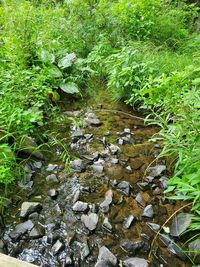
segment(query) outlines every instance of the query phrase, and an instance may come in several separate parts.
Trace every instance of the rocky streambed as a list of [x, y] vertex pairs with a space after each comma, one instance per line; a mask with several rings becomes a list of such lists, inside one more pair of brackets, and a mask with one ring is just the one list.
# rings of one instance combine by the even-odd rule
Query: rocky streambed
[[[25, 176], [24, 181], [20, 182], [13, 197], [5, 218], [6, 225], [0, 242], [1, 252], [5, 253], [36, 265], [50, 267], [63, 266], [100, 267], [115, 266], [136, 267], [157, 266], [193, 266], [182, 249], [189, 249], [183, 246], [184, 238], [179, 238], [192, 218], [187, 208], [182, 210], [175, 216], [174, 220], [169, 222], [152, 244], [152, 240], [165, 222], [175, 211], [182, 207], [185, 203], [170, 201], [164, 197], [163, 192], [167, 185], [170, 173], [165, 160], [155, 160], [160, 151], [160, 145], [148, 141], [157, 130], [154, 126], [145, 126], [142, 118], [135, 118], [124, 112], [106, 111], [110, 107], [105, 103], [96, 110], [96, 106], [75, 110], [64, 110], [63, 115], [72, 118], [70, 127], [63, 122], [57, 125], [57, 132], [61, 132], [70, 146], [71, 159], [66, 166], [70, 167], [70, 172], [59, 159], [60, 147], [56, 147], [54, 156], [45, 161], [30, 160], [24, 166]], [[188, 248], [193, 249], [197, 244], [190, 243]], [[118, 110], [121, 108], [116, 103], [113, 108]], [[146, 170], [149, 165], [154, 160], [152, 166]], [[23, 198], [19, 198], [21, 190]]]

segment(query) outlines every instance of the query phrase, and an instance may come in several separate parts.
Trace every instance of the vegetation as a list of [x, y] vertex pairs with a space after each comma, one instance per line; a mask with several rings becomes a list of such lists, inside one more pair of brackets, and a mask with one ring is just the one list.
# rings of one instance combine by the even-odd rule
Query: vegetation
[[149, 122], [160, 125], [161, 131], [156, 138], [163, 141], [163, 150], [160, 156], [168, 156], [174, 159], [174, 175], [170, 182], [167, 192], [174, 191], [174, 199], [190, 200], [193, 204], [194, 219], [191, 229], [200, 230], [200, 90], [200, 36], [198, 30], [198, 7], [196, 3], [191, 4], [184, 0], [175, 1], [159, 0], [72, 0], [55, 1], [47, 0], [1, 0], [0, 5], [0, 82], [1, 86], [0, 97], [0, 182], [7, 187], [15, 179], [14, 170], [16, 166], [15, 146], [18, 136], [34, 134], [34, 129], [44, 123], [44, 119], [53, 108], [53, 104], [61, 97], [61, 90], [69, 94], [84, 94], [87, 90], [87, 85], [91, 79], [102, 79], [106, 81], [114, 100], [122, 100], [135, 109], [143, 110], [148, 116]]

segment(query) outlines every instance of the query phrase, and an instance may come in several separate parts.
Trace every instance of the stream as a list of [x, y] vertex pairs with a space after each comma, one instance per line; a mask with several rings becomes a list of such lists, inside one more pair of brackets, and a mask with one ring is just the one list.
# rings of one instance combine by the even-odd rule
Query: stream
[[[25, 176], [23, 181], [18, 182], [11, 199], [12, 201], [5, 215], [5, 226], [0, 243], [0, 250], [4, 253], [39, 266], [50, 267], [78, 266], [82, 267], [131, 266], [143, 267], [152, 266], [193, 266], [181, 249], [185, 238], [171, 237], [167, 231], [157, 237], [151, 246], [152, 241], [160, 228], [173, 213], [186, 203], [176, 202], [165, 198], [163, 192], [167, 185], [170, 173], [166, 160], [162, 159], [155, 160], [161, 150], [160, 144], [148, 141], [159, 129], [154, 126], [145, 126], [142, 116], [131, 112], [129, 108], [119, 103], [110, 103], [108, 96], [102, 92], [100, 96], [91, 102], [84, 102], [80, 105], [67, 101], [61, 104], [63, 119], [49, 123], [48, 130], [52, 135], [61, 139], [69, 148], [69, 155], [64, 153], [62, 145], [56, 144], [51, 148], [51, 153], [47, 151], [45, 160], [31, 159], [24, 165]], [[61, 153], [65, 156], [66, 166], [60, 158]], [[189, 212], [186, 208], [180, 212]], [[151, 163], [151, 167], [146, 170]]]

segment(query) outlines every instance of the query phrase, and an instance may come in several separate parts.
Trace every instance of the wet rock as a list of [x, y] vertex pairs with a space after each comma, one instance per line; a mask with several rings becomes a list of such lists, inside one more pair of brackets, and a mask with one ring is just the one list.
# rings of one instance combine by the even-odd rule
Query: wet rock
[[84, 224], [87, 229], [91, 231], [95, 230], [97, 226], [98, 220], [99, 219], [97, 214], [95, 213], [91, 213], [88, 215], [84, 215], [84, 213], [81, 217], [81, 220]]
[[148, 267], [149, 265], [147, 261], [147, 260], [141, 258], [135, 257], [131, 257], [133, 258], [128, 258], [123, 262], [123, 266], [126, 267]]
[[112, 152], [110, 153], [114, 155], [118, 153], [119, 152], [121, 152], [121, 149], [117, 146], [112, 144], [108, 147], [109, 149], [110, 152]]
[[140, 204], [143, 208], [146, 204], [146, 202], [141, 193], [138, 193], [136, 196], [135, 200], [136, 200], [138, 204]]
[[75, 130], [72, 134], [72, 138], [73, 142], [75, 142], [79, 140], [80, 138], [84, 137], [84, 131], [81, 129], [79, 128]]
[[112, 203], [113, 195], [113, 193], [111, 189], [107, 191], [105, 195], [105, 199], [100, 205], [100, 207], [99, 205], [101, 211], [104, 212], [108, 212], [109, 208], [109, 207]]
[[134, 220], [134, 216], [132, 215], [130, 215], [126, 218], [125, 219], [123, 223], [124, 230], [125, 229], [131, 228], [130, 227], [131, 225]]
[[50, 172], [54, 171], [58, 169], [58, 165], [56, 164], [49, 164], [47, 168], [46, 167], [46, 171]]
[[131, 166], [128, 166], [125, 168], [127, 173], [131, 174], [133, 172]]
[[157, 165], [153, 167], [150, 167], [149, 169], [150, 173], [149, 174], [150, 176], [155, 177], [155, 178], [159, 176], [165, 171], [166, 171], [166, 166], [164, 165]]
[[160, 225], [153, 223], [147, 223], [147, 224], [150, 228], [151, 229], [155, 232], [158, 232], [160, 229]]
[[31, 220], [27, 220], [26, 222], [21, 223], [16, 226], [14, 230], [9, 233], [9, 235], [12, 239], [17, 240], [20, 236], [25, 234], [27, 232], [31, 230], [34, 226], [33, 222]]
[[36, 202], [23, 202], [21, 207], [20, 216], [22, 218], [24, 218], [29, 217], [27, 216], [34, 212], [37, 212], [41, 211], [42, 207], [42, 205], [40, 203]]
[[104, 219], [102, 226], [104, 226], [102, 227], [109, 231], [112, 231], [112, 226], [109, 221], [107, 217]]
[[125, 181], [123, 181], [118, 184], [117, 185], [117, 189], [122, 193], [127, 196], [131, 195], [130, 194], [131, 187], [130, 186], [129, 182]]
[[55, 183], [59, 182], [56, 175], [55, 174], [51, 174], [47, 176], [46, 179], [47, 183]]
[[45, 231], [44, 227], [40, 224], [37, 224], [37, 225], [33, 227], [29, 234], [29, 236], [31, 239], [40, 238], [45, 235]]
[[192, 219], [192, 214], [186, 213], [179, 213], [179, 214], [175, 216], [170, 227], [170, 235], [175, 237], [179, 237], [188, 227], [191, 223]]
[[85, 166], [84, 165], [83, 160], [79, 159], [71, 161], [70, 162], [70, 166], [73, 171], [78, 172], [83, 172], [85, 170]]
[[83, 212], [87, 210], [88, 208], [88, 203], [80, 201], [78, 201], [73, 205], [72, 210], [78, 212]]
[[[98, 262], [100, 261], [104, 261], [109, 263], [113, 265], [111, 266], [117, 266], [117, 258], [115, 256], [107, 247], [103, 246], [99, 249]], [[95, 266], [97, 266], [96, 264]]]
[[48, 192], [48, 196], [49, 196], [53, 199], [55, 200], [56, 199], [58, 195], [58, 191], [55, 189], [50, 189]]
[[126, 240], [121, 243], [121, 248], [127, 252], [133, 254], [135, 254], [136, 251], [138, 251], [143, 248], [144, 244], [144, 241], [140, 240], [130, 241], [131, 240]]
[[58, 239], [52, 247], [52, 251], [53, 255], [55, 255], [59, 253], [63, 248], [64, 250], [64, 244], [59, 240]]
[[152, 218], [154, 215], [153, 207], [150, 203], [150, 205], [146, 206], [143, 211], [142, 213], [142, 217]]

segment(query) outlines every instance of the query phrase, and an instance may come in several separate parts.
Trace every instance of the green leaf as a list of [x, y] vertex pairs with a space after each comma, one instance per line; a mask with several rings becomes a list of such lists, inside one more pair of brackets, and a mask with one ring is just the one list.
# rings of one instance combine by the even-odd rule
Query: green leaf
[[199, 85], [200, 83], [200, 78], [197, 78], [193, 80], [192, 83], [194, 85]]
[[69, 83], [62, 83], [60, 86], [61, 89], [66, 93], [70, 94], [79, 93], [79, 89], [76, 84], [72, 82], [67, 82]]
[[43, 62], [48, 63], [54, 63], [55, 61], [55, 56], [47, 51], [43, 49], [42, 48], [40, 55]]
[[76, 54], [75, 53], [72, 53], [68, 54], [64, 57], [58, 62], [58, 66], [63, 69], [66, 68], [71, 67], [74, 62], [76, 58]]
[[51, 66], [48, 71], [51, 76], [51, 77], [55, 78], [59, 78], [63, 76], [61, 71], [55, 66]]

